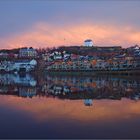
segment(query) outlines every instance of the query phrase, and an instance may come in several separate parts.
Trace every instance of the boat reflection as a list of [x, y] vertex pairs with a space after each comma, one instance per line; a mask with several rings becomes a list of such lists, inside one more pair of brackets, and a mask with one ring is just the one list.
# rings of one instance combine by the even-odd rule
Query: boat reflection
[[128, 98], [134, 100], [139, 100], [140, 98], [140, 81], [138, 78], [130, 77], [121, 77], [117, 78], [113, 77], [81, 77], [59, 76], [53, 76], [47, 75], [43, 77], [36, 77], [36, 78], [33, 76], [28, 74], [24, 75], [12, 74], [2, 74], [4, 75], [0, 75], [0, 94], [13, 95], [23, 97], [28, 97], [32, 98], [34, 96], [41, 96], [52, 97], [61, 99], [78, 100], [83, 100], [83, 101], [86, 106], [90, 106], [93, 105], [93, 99], [107, 99], [120, 100], [123, 98]]

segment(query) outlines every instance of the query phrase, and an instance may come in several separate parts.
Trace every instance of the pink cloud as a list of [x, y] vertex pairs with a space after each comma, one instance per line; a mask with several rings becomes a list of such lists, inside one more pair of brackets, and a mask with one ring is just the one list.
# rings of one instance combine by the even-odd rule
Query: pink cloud
[[37, 48], [40, 47], [50, 47], [64, 45], [83, 45], [83, 41], [88, 38], [92, 39], [94, 41], [94, 45], [100, 45], [104, 46], [111, 45], [121, 45], [125, 47], [129, 47], [131, 45], [138, 44], [140, 41], [140, 31], [138, 31], [134, 28], [130, 26], [123, 27], [110, 25], [100, 25], [89, 23], [83, 24], [85, 23], [78, 24], [76, 25], [58, 26], [53, 25], [42, 22], [34, 24], [30, 29], [28, 29], [23, 32], [10, 37], [5, 38], [0, 40], [1, 48], [5, 48], [7, 46], [10, 48], [14, 48], [24, 46], [32, 46]]

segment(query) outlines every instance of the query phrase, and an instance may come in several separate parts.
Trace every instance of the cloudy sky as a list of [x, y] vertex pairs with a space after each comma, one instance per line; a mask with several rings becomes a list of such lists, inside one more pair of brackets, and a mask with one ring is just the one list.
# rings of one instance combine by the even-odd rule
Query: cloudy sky
[[128, 47], [135, 44], [140, 44], [140, 0], [84, 0], [27, 0], [1, 0], [0, 3], [0, 48], [13, 48], [26, 46], [41, 47], [50, 47], [62, 45], [82, 45], [84, 40], [89, 38], [92, 39], [95, 45], [101, 45], [105, 46], [112, 45], [121, 45], [124, 47]]

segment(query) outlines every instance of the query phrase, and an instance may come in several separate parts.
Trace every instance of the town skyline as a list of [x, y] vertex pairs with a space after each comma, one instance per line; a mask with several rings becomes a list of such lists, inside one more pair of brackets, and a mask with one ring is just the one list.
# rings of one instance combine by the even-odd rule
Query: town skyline
[[126, 48], [138, 44], [139, 46], [140, 38], [140, 30], [139, 26], [140, 22], [139, 19], [140, 17], [138, 13], [140, 12], [140, 2], [135, 0], [133, 1], [107, 1], [109, 0], [101, 1], [66, 1], [47, 1], [31, 0], [27, 2], [25, 1], [15, 1], [17, 0], [10, 1], [6, 0], [0, 2], [0, 18], [3, 19], [0, 24], [0, 49], [6, 49], [19, 48], [22, 46], [31, 46], [35, 48], [41, 48], [64, 46], [82, 45], [84, 40], [89, 38], [93, 40], [94, 45], [101, 46], [110, 46], [114, 45], [121, 46]]

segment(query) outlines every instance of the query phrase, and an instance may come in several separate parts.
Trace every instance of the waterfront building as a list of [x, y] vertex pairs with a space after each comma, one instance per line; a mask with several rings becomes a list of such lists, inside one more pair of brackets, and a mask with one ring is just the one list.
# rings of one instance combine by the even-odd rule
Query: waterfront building
[[8, 57], [8, 53], [1, 52], [0, 54], [0, 58], [7, 58]]
[[27, 72], [34, 69], [35, 67], [36, 65], [37, 67], [37, 61], [33, 59], [34, 60], [19, 60], [15, 61], [13, 65], [13, 69], [17, 70], [18, 71], [21, 69], [25, 69], [26, 71]]
[[21, 48], [19, 51], [19, 57], [22, 58], [36, 58], [37, 56], [37, 52], [34, 48], [30, 47], [31, 48]]
[[23, 60], [9, 61], [2, 61], [0, 64], [1, 64], [0, 67], [0, 71], [10, 72], [11, 71], [20, 71], [22, 69], [23, 71], [23, 69], [27, 72], [28, 72], [34, 69], [37, 65], [37, 61], [33, 59], [34, 60]]
[[62, 57], [62, 53], [57, 51], [54, 51], [51, 55], [50, 53], [50, 58], [54, 60], [60, 60], [64, 57]]
[[70, 58], [70, 54], [64, 53], [63, 58], [65, 60], [71, 59]]

